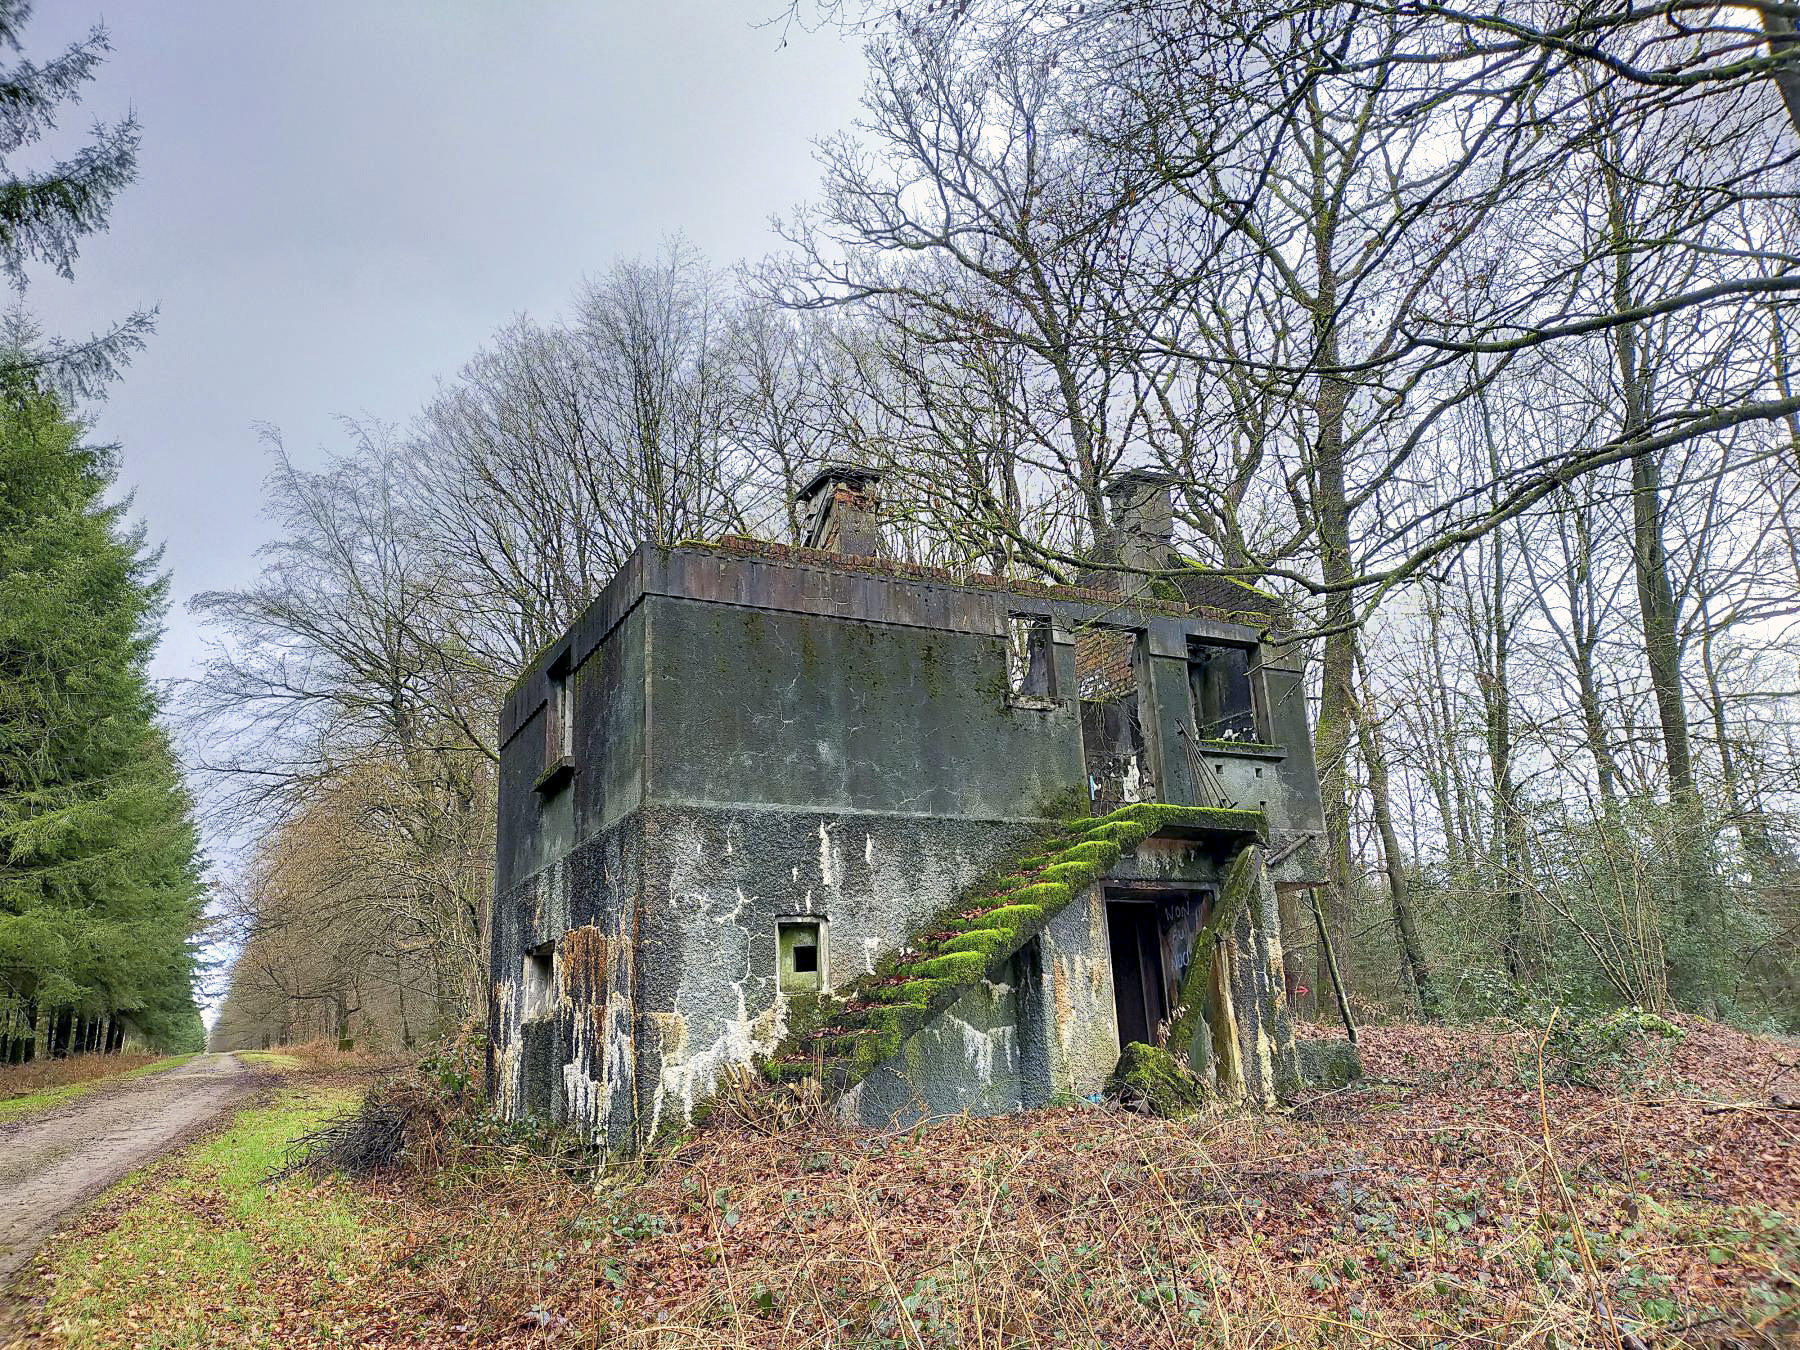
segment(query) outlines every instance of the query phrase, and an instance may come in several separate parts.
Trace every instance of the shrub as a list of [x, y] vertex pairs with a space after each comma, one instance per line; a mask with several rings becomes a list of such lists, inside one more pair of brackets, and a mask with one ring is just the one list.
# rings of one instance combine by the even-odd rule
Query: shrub
[[[1584, 1086], [1600, 1090], [1626, 1090], [1661, 1075], [1668, 1067], [1668, 1049], [1687, 1034], [1682, 1028], [1656, 1014], [1632, 1006], [1601, 1017], [1558, 1018], [1543, 1048], [1543, 1071], [1546, 1082]], [[1536, 1078], [1536, 1059], [1534, 1053], [1527, 1077]]]

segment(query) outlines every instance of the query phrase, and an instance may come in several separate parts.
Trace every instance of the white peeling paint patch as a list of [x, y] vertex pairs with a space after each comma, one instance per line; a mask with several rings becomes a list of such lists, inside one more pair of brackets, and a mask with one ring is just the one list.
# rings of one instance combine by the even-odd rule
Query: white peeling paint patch
[[743, 969], [730, 985], [736, 1012], [726, 1020], [711, 1044], [691, 1051], [685, 1048], [694, 1029], [691, 1020], [684, 1020], [681, 1045], [666, 1045], [653, 1100], [647, 1139], [656, 1135], [665, 1108], [678, 1112], [682, 1122], [690, 1119], [697, 1103], [712, 1092], [723, 1068], [772, 1053], [785, 1033], [785, 1003], [778, 999], [775, 1007], [753, 1017], [748, 1005], [748, 984], [757, 977], [752, 968], [750, 935], [744, 927], [745, 913], [753, 901], [741, 888], [733, 887], [728, 910], [716, 894], [694, 896], [700, 904], [700, 920], [695, 932], [708, 934], [707, 943], [716, 943], [723, 934], [729, 942], [734, 934], [743, 942]]
[[589, 1072], [582, 1066], [583, 1056], [579, 1055], [564, 1065], [562, 1071], [564, 1095], [568, 1118], [586, 1125], [591, 1130], [596, 1122], [595, 1083]]
[[795, 864], [791, 869], [791, 878], [794, 882], [798, 882], [798, 868]]
[[950, 1029], [960, 1034], [963, 1045], [963, 1054], [976, 1080], [986, 1088], [995, 1081], [997, 1061], [1002, 1061], [1009, 1067], [1016, 1058], [1016, 1026], [1005, 1024], [987, 1031], [979, 1028], [947, 1011], [943, 1016]]
[[837, 884], [835, 869], [835, 859], [831, 844], [830, 835], [826, 824], [822, 819], [819, 826], [820, 852], [820, 870], [823, 883], [827, 889], [835, 889]]
[[875, 969], [875, 963], [880, 941], [879, 937], [871, 935], [863, 938], [862, 943], [864, 954], [865, 973], [873, 974]]
[[[690, 1120], [695, 1105], [712, 1092], [722, 1071], [729, 1065], [744, 1064], [773, 1052], [785, 1034], [785, 1000], [778, 999], [775, 1009], [758, 1019], [741, 1016], [726, 1023], [718, 1037], [709, 1046], [675, 1063], [663, 1062], [649, 1137], [654, 1137], [665, 1096], [678, 1104], [683, 1122]], [[740, 987], [740, 1013], [742, 1009], [742, 991]]]
[[874, 865], [872, 834], [865, 834], [865, 840], [864, 857], [866, 866], [872, 869]]

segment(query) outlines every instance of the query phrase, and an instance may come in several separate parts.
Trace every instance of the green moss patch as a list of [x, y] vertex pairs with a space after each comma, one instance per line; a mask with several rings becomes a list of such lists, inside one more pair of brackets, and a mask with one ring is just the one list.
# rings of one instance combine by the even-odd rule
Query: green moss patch
[[1177, 1119], [1193, 1113], [1206, 1104], [1209, 1095], [1203, 1081], [1167, 1050], [1136, 1042], [1126, 1045], [1119, 1061], [1106, 1086], [1107, 1097], [1134, 1111], [1167, 1119]]

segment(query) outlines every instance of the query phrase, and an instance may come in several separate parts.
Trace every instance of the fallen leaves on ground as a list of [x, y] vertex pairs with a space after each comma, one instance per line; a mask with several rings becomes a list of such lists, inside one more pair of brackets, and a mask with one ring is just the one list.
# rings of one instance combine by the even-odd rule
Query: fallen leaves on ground
[[[1800, 1338], [1800, 1114], [1770, 1104], [1800, 1097], [1800, 1049], [1690, 1019], [1631, 1091], [1538, 1083], [1534, 1032], [1493, 1028], [1369, 1027], [1362, 1036], [1367, 1080], [1266, 1117], [1232, 1112], [1174, 1124], [1085, 1106], [985, 1119], [955, 1118], [889, 1133], [826, 1127], [772, 1136], [710, 1131], [646, 1167], [614, 1167], [593, 1183], [500, 1154], [361, 1188], [362, 1256], [332, 1277], [304, 1258], [265, 1265], [256, 1278], [270, 1320], [228, 1345], [1031, 1346], [1339, 1345], [1787, 1345]], [[101, 1327], [80, 1345], [127, 1344]]]

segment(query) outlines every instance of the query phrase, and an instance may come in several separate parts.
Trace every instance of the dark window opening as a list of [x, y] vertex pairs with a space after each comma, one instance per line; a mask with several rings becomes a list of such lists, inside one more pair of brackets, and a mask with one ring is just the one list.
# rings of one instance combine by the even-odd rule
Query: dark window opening
[[1055, 696], [1050, 620], [1042, 615], [1012, 615], [1009, 622], [1008, 671], [1010, 695], [1016, 699], [1050, 700]]
[[568, 655], [566, 651], [548, 670], [549, 691], [546, 708], [546, 766], [552, 766], [572, 754], [571, 675]]
[[1250, 670], [1252, 651], [1248, 647], [1194, 642], [1190, 645], [1189, 678], [1195, 725], [1199, 739], [1254, 741], [1258, 739], [1254, 698]]
[[563, 650], [546, 669], [548, 687], [544, 709], [544, 766], [535, 784], [535, 790], [547, 799], [555, 794], [570, 781], [574, 773], [573, 746], [573, 685], [569, 651]]
[[796, 945], [793, 950], [793, 968], [796, 973], [818, 973], [818, 948], [814, 945]]
[[1154, 800], [1155, 792], [1140, 714], [1139, 684], [1140, 636], [1136, 630], [1097, 628], [1079, 633], [1076, 643], [1076, 668], [1083, 747], [1090, 797], [1096, 814], [1126, 803]]

